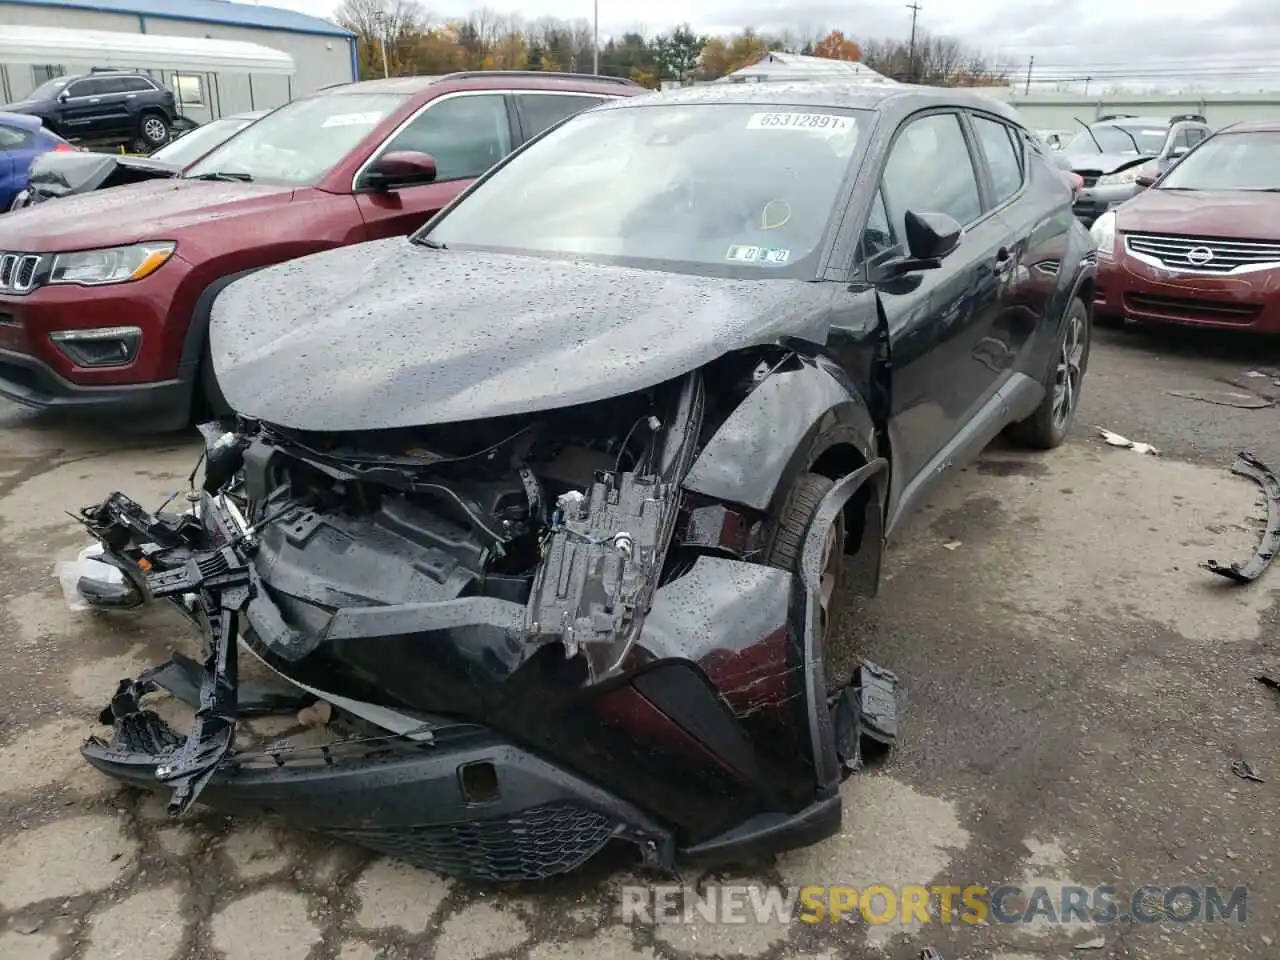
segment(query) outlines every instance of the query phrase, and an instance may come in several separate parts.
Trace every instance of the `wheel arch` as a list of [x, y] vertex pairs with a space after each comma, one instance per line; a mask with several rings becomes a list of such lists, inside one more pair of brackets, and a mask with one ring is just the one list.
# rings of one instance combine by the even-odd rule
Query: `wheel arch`
[[[878, 434], [867, 402], [849, 382], [827, 368], [827, 360], [804, 360], [792, 369], [773, 373], [746, 397], [706, 443], [683, 481], [684, 490], [747, 507], [776, 520], [793, 484], [805, 473], [817, 473], [837, 481], [881, 456]], [[888, 473], [881, 470], [845, 503], [846, 553], [862, 559], [849, 567], [856, 577], [858, 591], [873, 596], [878, 585]]]

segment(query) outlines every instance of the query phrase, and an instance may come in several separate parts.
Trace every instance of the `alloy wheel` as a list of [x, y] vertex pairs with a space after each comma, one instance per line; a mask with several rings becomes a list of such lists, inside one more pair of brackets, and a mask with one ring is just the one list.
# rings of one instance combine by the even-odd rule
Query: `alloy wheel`
[[158, 143], [164, 139], [167, 131], [163, 123], [155, 118], [150, 118], [144, 122], [144, 133], [149, 140], [154, 143]]
[[1084, 333], [1084, 321], [1073, 312], [1069, 317], [1063, 338], [1056, 368], [1053, 392], [1053, 422], [1056, 429], [1063, 430], [1070, 425], [1075, 412], [1083, 375], [1083, 364], [1085, 352]]

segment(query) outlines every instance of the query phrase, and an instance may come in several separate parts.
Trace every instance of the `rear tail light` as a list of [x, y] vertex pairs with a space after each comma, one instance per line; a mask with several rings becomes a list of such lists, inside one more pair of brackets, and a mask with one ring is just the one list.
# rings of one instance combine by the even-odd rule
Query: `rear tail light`
[[53, 152], [77, 152], [80, 149], [68, 143], [60, 142], [53, 147]]

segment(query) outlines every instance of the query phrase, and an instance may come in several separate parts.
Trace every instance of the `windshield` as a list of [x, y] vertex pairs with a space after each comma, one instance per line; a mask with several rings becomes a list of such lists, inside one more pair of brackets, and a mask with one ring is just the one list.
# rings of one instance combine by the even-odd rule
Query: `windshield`
[[151, 153], [150, 157], [180, 166], [186, 166], [254, 121], [256, 117], [232, 117], [218, 119], [206, 123]]
[[1090, 126], [1089, 131], [1081, 130], [1071, 141], [1064, 151], [1070, 153], [1098, 153], [1101, 145], [1101, 152], [1111, 154], [1158, 155], [1166, 140], [1168, 129], [1148, 126], [1124, 126], [1105, 124]]
[[31, 101], [52, 99], [68, 82], [66, 76], [49, 80], [34, 89], [25, 99]]
[[1249, 133], [1221, 134], [1213, 137], [1190, 153], [1168, 172], [1159, 184], [1159, 188], [1202, 190], [1280, 190], [1280, 132], [1254, 132]]
[[847, 171], [868, 121], [864, 111], [706, 103], [607, 108], [577, 115], [499, 169], [441, 220], [425, 239], [454, 247], [478, 247], [516, 252], [714, 265], [753, 276], [770, 271], [798, 272], [794, 268], [820, 246]]
[[187, 178], [220, 175], [282, 184], [303, 185], [314, 183], [335, 166], [378, 124], [403, 104], [405, 97], [391, 94], [332, 94], [291, 102], [277, 109], [218, 147], [183, 172]]

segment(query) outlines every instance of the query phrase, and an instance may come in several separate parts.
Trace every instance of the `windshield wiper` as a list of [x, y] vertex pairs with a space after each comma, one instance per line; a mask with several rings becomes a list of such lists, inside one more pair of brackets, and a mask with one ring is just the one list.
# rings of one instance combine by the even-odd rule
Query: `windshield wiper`
[[1073, 119], [1083, 127], [1098, 150], [1100, 154], [1106, 153], [1105, 152], [1088, 124], [1078, 118], [1073, 116]]
[[447, 249], [447, 245], [442, 242], [427, 238], [419, 239], [415, 238], [410, 241], [417, 245], [423, 246], [429, 249], [438, 250], [442, 250]]
[[238, 182], [253, 182], [253, 176], [247, 173], [237, 172], [214, 171], [213, 172], [186, 177], [188, 179], [207, 181]]

